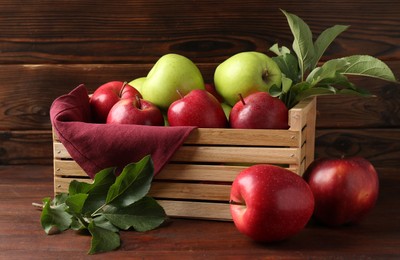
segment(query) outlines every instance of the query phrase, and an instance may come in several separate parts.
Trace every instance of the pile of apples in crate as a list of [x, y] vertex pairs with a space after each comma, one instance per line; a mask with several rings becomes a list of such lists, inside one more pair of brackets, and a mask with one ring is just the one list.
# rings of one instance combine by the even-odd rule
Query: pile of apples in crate
[[[146, 76], [132, 80], [129, 84], [121, 82], [109, 82], [99, 87], [91, 96], [90, 103], [96, 122], [112, 124], [138, 124], [156, 126], [189, 126], [219, 128], [239, 128], [288, 129], [288, 110], [301, 100], [311, 96], [331, 94], [355, 94], [363, 96], [371, 96], [366, 91], [353, 85], [348, 79], [347, 75], [367, 76], [389, 81], [396, 82], [395, 77], [387, 65], [375, 58], [365, 55], [358, 55], [330, 60], [319, 66], [319, 60], [328, 46], [347, 26], [336, 25], [324, 31], [314, 42], [308, 26], [299, 17], [283, 11], [294, 36], [293, 51], [286, 47], [274, 45], [269, 50], [277, 55], [271, 58], [265, 54], [255, 51], [238, 53], [224, 61], [216, 68], [212, 84], [206, 84], [197, 66], [189, 59], [181, 55], [170, 53], [160, 58]], [[313, 215], [319, 222], [334, 226], [358, 222], [372, 209], [377, 199], [379, 186], [377, 173], [371, 163], [363, 158], [342, 158], [318, 159], [312, 163], [303, 176], [297, 175], [290, 171], [277, 166], [264, 164], [251, 166], [238, 174], [232, 185], [230, 207], [233, 220], [239, 231], [257, 241], [275, 241], [287, 238], [301, 231]]]
[[133, 80], [129, 83], [117, 81], [109, 82], [99, 87], [92, 95], [90, 102], [94, 117], [96, 122], [112, 124], [120, 123], [159, 126], [194, 126], [204, 128], [247, 128], [251, 129], [262, 128], [267, 129], [288, 128], [288, 108], [279, 98], [271, 96], [267, 91], [273, 85], [281, 85], [281, 72], [277, 64], [265, 54], [257, 52], [244, 52], [233, 56], [218, 67], [215, 73], [215, 84], [205, 84], [201, 72], [193, 62], [184, 56], [176, 54], [167, 54], [160, 58], [146, 76]]

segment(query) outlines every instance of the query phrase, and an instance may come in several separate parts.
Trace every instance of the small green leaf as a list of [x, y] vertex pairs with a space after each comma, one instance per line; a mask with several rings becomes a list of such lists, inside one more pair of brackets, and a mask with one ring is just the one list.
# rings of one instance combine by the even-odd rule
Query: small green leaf
[[116, 207], [124, 207], [137, 201], [144, 197], [148, 193], [154, 173], [154, 169], [152, 161], [150, 156], [145, 156], [143, 159], [136, 163], [132, 163], [126, 166], [123, 170], [121, 174], [117, 177], [115, 182], [110, 188], [107, 195], [106, 203]]
[[84, 194], [80, 193], [78, 194], [72, 195], [67, 198], [66, 202], [65, 202], [68, 207], [68, 212], [69, 212], [74, 215], [77, 215], [82, 213], [82, 209], [85, 202], [88, 196], [88, 194]]
[[116, 167], [109, 167], [111, 168], [107, 168], [100, 171], [95, 175], [93, 183], [80, 182], [76, 180], [71, 181], [68, 192], [70, 196], [71, 195], [82, 193], [89, 193], [92, 189], [108, 190], [109, 187], [114, 183], [115, 179], [115, 171]]
[[315, 58], [315, 53], [313, 41], [312, 37], [312, 33], [308, 25], [299, 17], [295, 15], [282, 10], [287, 19], [289, 26], [294, 37], [294, 40], [292, 45], [293, 49], [297, 56], [301, 75], [301, 78], [303, 78], [305, 71], [310, 68]]
[[159, 205], [157, 201], [150, 197], [145, 197], [140, 200], [126, 207], [122, 208], [109, 207], [105, 210], [104, 215], [114, 225], [121, 229], [126, 230], [132, 227], [137, 231], [142, 231], [140, 232], [151, 230], [157, 227], [164, 222], [166, 218], [166, 214], [163, 208]]
[[90, 254], [94, 254], [102, 252], [106, 252], [111, 251], [117, 249], [120, 245], [120, 238], [119, 233], [97, 226], [94, 221], [93, 221], [89, 223], [88, 229], [92, 236], [91, 243], [91, 247], [88, 253]]
[[283, 93], [281, 88], [274, 84], [274, 85], [269, 88], [268, 92], [271, 96], [276, 97], [278, 97], [282, 95]]
[[60, 204], [59, 201], [55, 203], [52, 203], [50, 198], [43, 198], [43, 204], [44, 204], [41, 215], [41, 224], [44, 230], [47, 234], [51, 234], [57, 231], [61, 232], [69, 228], [71, 224], [72, 220], [72, 216], [66, 211], [68, 207], [63, 203]]
[[326, 86], [328, 87], [315, 87], [304, 90], [296, 96], [296, 100], [299, 101], [307, 98], [313, 96], [327, 95], [331, 95], [336, 93], [336, 89], [330, 86]]
[[343, 68], [340, 72], [347, 75], [365, 76], [398, 83], [398, 82], [390, 68], [386, 64], [380, 60], [374, 57], [367, 55], [355, 55], [339, 59], [345, 61], [349, 64]]
[[119, 231], [118, 227], [114, 226], [103, 214], [97, 217], [93, 218], [94, 223], [95, 221], [96, 226], [109, 230], [115, 232], [119, 232]]
[[282, 89], [283, 93], [287, 93], [291, 89], [293, 82], [289, 77], [288, 79], [285, 75], [283, 78], [282, 76]]
[[317, 85], [317, 84], [323, 80], [327, 79], [331, 79], [335, 78], [339, 71], [343, 69], [349, 63], [344, 60], [340, 59], [334, 59], [336, 60], [331, 60], [326, 62], [320, 67], [315, 68], [308, 76], [306, 80], [308, 82], [313, 86]]
[[349, 26], [340, 25], [336, 25], [334, 26], [329, 28], [323, 31], [318, 37], [314, 44], [315, 54], [313, 61], [311, 65], [311, 69], [315, 68], [316, 67], [318, 62], [323, 55], [326, 50], [336, 37], [348, 28]]
[[269, 50], [279, 56], [287, 54], [290, 54], [291, 53], [290, 49], [284, 46], [280, 47], [279, 47], [277, 43], [272, 46], [271, 46]]
[[283, 75], [290, 79], [294, 82], [298, 82], [300, 80], [301, 76], [300, 74], [299, 76], [299, 70], [297, 58], [293, 55], [289, 53], [284, 54], [279, 56], [273, 57], [271, 58], [276, 62], [280, 69]]
[[95, 211], [100, 207], [105, 204], [106, 199], [108, 192], [110, 188], [115, 182], [116, 178], [115, 173], [116, 167], [111, 167], [113, 168], [108, 168], [99, 172], [95, 175], [93, 184], [90, 185], [87, 191], [88, 195], [86, 202], [82, 211], [84, 215], [85, 214], [91, 215]]

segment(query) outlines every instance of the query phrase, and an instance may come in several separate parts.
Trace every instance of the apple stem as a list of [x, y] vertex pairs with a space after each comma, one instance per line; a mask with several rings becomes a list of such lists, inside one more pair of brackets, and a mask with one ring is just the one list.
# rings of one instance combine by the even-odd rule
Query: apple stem
[[263, 75], [262, 73], [262, 78], [265, 82], [266, 81], [269, 75], [268, 70], [264, 70]]
[[247, 105], [246, 104], [243, 97], [241, 93], [240, 92], [239, 97], [243, 105]]
[[121, 97], [124, 89], [126, 86], [127, 84], [126, 80], [123, 84], [123, 85], [119, 93], [119, 97]]
[[140, 95], [135, 95], [136, 100], [138, 105], [138, 109], [142, 110], [140, 109], [142, 109], [142, 105], [141, 100], [139, 96]]
[[183, 96], [183, 95], [179, 89], [176, 89], [176, 91], [182, 100]]

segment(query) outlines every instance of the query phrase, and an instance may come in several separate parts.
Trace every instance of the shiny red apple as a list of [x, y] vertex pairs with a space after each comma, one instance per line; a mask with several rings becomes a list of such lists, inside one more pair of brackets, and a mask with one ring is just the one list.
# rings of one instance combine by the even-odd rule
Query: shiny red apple
[[367, 215], [375, 205], [378, 196], [379, 188], [379, 182], [377, 172], [371, 163], [367, 160], [361, 157], [348, 157], [350, 158], [326, 159], [320, 159], [316, 160], [309, 166], [304, 175], [304, 178], [308, 183], [315, 197], [315, 207], [314, 218], [324, 224], [331, 226], [338, 226], [348, 224], [357, 223]]
[[237, 175], [231, 187], [230, 202], [230, 210], [235, 225], [239, 231], [256, 241], [265, 242], [279, 241], [290, 237], [301, 231], [308, 222], [312, 215], [314, 207], [314, 200], [312, 192], [305, 181], [298, 175], [286, 169], [276, 166], [265, 164], [258, 164], [245, 169]]
[[134, 98], [128, 98], [119, 100], [111, 109], [108, 114], [106, 122], [108, 124], [135, 124], [139, 125], [164, 126], [164, 118], [160, 109], [156, 106], [150, 102], [142, 99], [137, 96]]
[[112, 107], [121, 99], [128, 98], [133, 98], [137, 95], [142, 96], [136, 89], [125, 82], [117, 81], [111, 81], [104, 84], [97, 88], [93, 94], [90, 99], [90, 104], [93, 116], [95, 122], [101, 123], [105, 123], [109, 112]]
[[198, 89], [190, 91], [188, 94], [172, 103], [168, 109], [167, 117], [170, 126], [195, 126], [203, 128], [225, 128], [228, 124], [224, 111], [219, 101], [211, 94], [205, 90]]
[[288, 129], [288, 110], [285, 104], [279, 99], [270, 95], [266, 92], [256, 92], [244, 98], [243, 98], [234, 105], [230, 113], [229, 121], [232, 128], [257, 129]]

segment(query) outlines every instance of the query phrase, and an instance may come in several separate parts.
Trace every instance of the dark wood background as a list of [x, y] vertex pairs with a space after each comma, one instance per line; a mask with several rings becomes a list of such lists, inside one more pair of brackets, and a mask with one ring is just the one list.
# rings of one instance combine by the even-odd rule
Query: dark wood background
[[[179, 0], [171, 1], [72, 1], [28, 0], [24, 1], [0, 0], [0, 164], [52, 164], [51, 124], [49, 118], [49, 108], [55, 98], [68, 92], [81, 83], [85, 83], [89, 90], [93, 90], [102, 83], [113, 80], [128, 81], [140, 76], [145, 76], [158, 57], [171, 52], [179, 53], [193, 60], [200, 68], [206, 81], [211, 81], [216, 66], [226, 58], [238, 52], [252, 50], [268, 53], [269, 47], [276, 42], [291, 47], [292, 37], [285, 18], [278, 8], [297, 14], [307, 22], [316, 35], [334, 24], [343, 24], [352, 26], [338, 38], [328, 50], [325, 59], [357, 54], [368, 54], [381, 59], [389, 65], [397, 77], [400, 78], [400, 2], [396, 0], [384, 1], [359, 0], [319, 1], [183, 1]], [[369, 78], [354, 78], [354, 82], [370, 90], [377, 98], [367, 98], [330, 96], [318, 98], [318, 107], [316, 141], [316, 156], [360, 155], [370, 159], [377, 168], [400, 167], [400, 85]]]

